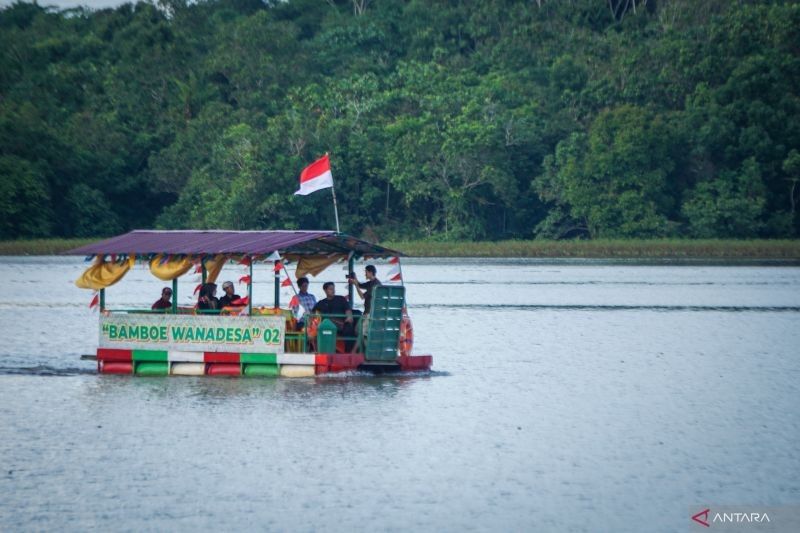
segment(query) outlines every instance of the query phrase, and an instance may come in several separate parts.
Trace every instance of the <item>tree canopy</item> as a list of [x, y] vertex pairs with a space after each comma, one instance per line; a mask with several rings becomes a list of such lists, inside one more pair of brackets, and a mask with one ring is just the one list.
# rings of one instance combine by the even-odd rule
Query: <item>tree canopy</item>
[[199, 0], [159, 0], [99, 10], [57, 10], [21, 1], [0, 10], [0, 234], [0, 238], [103, 236], [134, 228], [313, 229], [334, 227], [330, 194], [293, 197], [302, 167], [330, 152], [343, 231], [368, 237], [452, 239], [640, 237], [795, 237], [800, 229], [797, 205], [800, 194], [800, 3], [794, 1], [664, 0]]

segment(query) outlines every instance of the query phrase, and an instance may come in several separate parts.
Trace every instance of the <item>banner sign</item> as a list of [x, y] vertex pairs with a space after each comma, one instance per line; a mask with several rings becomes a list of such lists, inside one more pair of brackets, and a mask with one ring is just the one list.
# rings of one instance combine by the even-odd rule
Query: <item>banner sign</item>
[[281, 316], [230, 316], [121, 314], [100, 317], [99, 347], [104, 348], [137, 349], [148, 350], [173, 350], [207, 352], [257, 353], [284, 353], [285, 319]]

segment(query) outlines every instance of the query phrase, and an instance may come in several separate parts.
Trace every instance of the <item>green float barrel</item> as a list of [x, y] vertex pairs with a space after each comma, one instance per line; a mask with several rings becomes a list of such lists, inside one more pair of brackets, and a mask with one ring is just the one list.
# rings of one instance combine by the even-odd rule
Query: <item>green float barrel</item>
[[135, 374], [142, 376], [164, 376], [169, 374], [169, 362], [137, 362], [135, 368]]
[[271, 377], [279, 375], [279, 365], [261, 364], [245, 364], [243, 373], [245, 376], [258, 377]]
[[336, 353], [336, 347], [337, 329], [335, 324], [328, 319], [324, 319], [318, 327], [317, 340], [317, 353]]

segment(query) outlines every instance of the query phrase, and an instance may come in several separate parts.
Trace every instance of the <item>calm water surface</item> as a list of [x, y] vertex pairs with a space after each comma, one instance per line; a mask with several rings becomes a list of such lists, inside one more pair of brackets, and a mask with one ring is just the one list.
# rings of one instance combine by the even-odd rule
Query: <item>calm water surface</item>
[[[584, 261], [420, 260], [403, 264], [419, 353], [433, 353], [435, 369], [431, 374], [400, 377], [339, 376], [302, 379], [140, 378], [95, 375], [93, 364], [78, 359], [97, 348], [97, 316], [86, 308], [91, 295], [71, 285], [86, 264], [75, 258], [0, 258], [0, 276], [8, 287], [0, 315], [0, 530], [425, 530], [675, 531], [688, 529], [690, 506], [733, 504], [782, 506], [800, 504], [800, 268], [788, 266], [647, 266]], [[110, 307], [146, 306], [159, 297], [161, 283], [139, 267], [107, 293]], [[256, 285], [256, 301], [271, 302], [272, 285]], [[312, 282], [311, 291], [321, 294], [321, 281], [342, 281], [342, 271]], [[181, 281], [182, 304], [196, 282]], [[239, 278], [235, 268], [219, 279]]]

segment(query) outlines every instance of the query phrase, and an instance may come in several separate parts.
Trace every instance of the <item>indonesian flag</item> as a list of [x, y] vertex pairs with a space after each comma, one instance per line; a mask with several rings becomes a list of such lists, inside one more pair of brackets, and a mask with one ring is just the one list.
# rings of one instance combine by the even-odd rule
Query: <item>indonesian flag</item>
[[289, 307], [294, 311], [295, 317], [298, 320], [302, 319], [306, 312], [305, 308], [301, 303], [298, 296], [294, 295], [289, 302]]
[[98, 306], [99, 302], [99, 294], [95, 293], [89, 305], [90, 310], [91, 309]]
[[300, 188], [293, 194], [298, 195], [306, 195], [325, 188], [333, 187], [333, 180], [330, 168], [329, 156], [327, 154], [322, 157], [303, 169], [300, 176]]
[[398, 281], [402, 282], [402, 276], [399, 257], [393, 257], [388, 261], [391, 266], [387, 274], [388, 281], [392, 282], [394, 281]]

